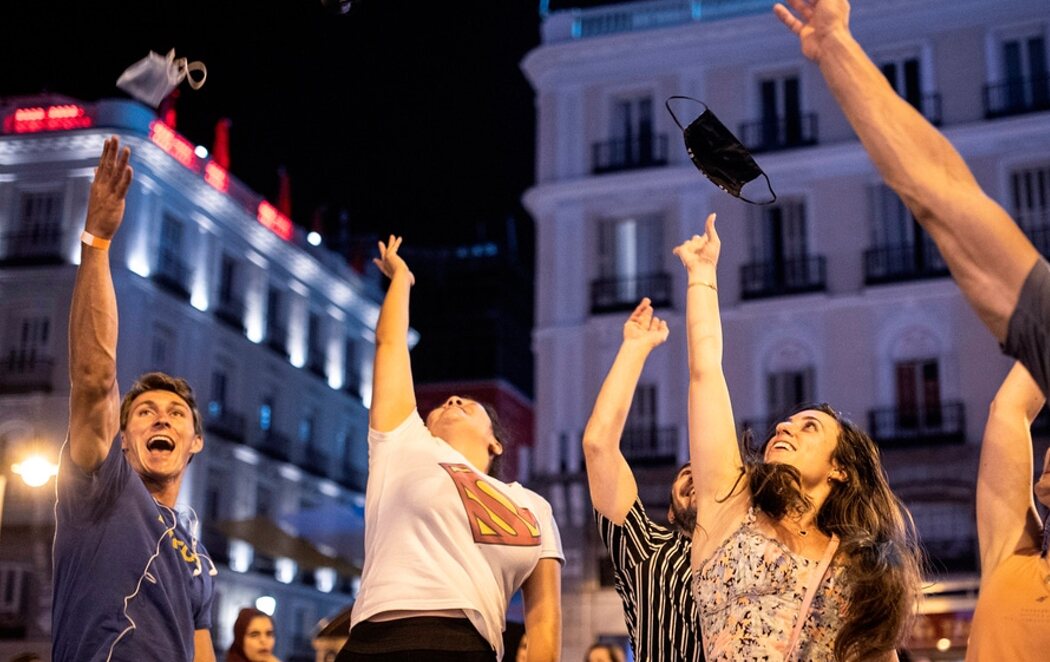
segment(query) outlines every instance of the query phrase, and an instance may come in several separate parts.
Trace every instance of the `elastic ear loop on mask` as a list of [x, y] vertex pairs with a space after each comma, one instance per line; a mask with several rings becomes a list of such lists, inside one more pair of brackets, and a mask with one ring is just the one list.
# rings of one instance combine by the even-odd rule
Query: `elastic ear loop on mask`
[[[181, 83], [184, 78], [191, 88], [195, 90], [200, 89], [206, 81], [207, 75], [207, 70], [205, 65], [200, 61], [188, 62], [188, 58], [185, 57], [174, 59], [174, 48], [169, 54], [169, 62], [173, 63], [178, 71], [177, 80], [171, 81], [176, 84]], [[200, 80], [195, 80], [191, 73], [201, 73]]]
[[[687, 129], [681, 123], [672, 109], [669, 102], [676, 99], [689, 100], [698, 103], [703, 106], [705, 111], [710, 111], [709, 107], [703, 102], [697, 99], [687, 96], [675, 95], [668, 97], [665, 101], [665, 107], [671, 116], [673, 120], [683, 133]], [[754, 201], [740, 194], [734, 196], [748, 203], [756, 205], [768, 205], [773, 203], [777, 200], [777, 196], [771, 185], [768, 175], [760, 167], [760, 173], [767, 183], [767, 188], [772, 196], [771, 200], [764, 202], [760, 202]], [[751, 155], [749, 149], [747, 154]]]

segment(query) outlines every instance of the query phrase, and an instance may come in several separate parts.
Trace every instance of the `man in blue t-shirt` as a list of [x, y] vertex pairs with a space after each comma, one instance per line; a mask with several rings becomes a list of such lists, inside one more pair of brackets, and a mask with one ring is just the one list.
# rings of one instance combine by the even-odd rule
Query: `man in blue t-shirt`
[[159, 372], [142, 375], [121, 401], [116, 379], [117, 307], [108, 254], [109, 244], [122, 222], [127, 192], [131, 182], [130, 151], [114, 137], [106, 141], [90, 192], [81, 259], [72, 296], [69, 333], [71, 389], [69, 434], [60, 458], [54, 551], [53, 654], [55, 662], [91, 662], [159, 660], [214, 662], [215, 656], [209, 629], [215, 570], [202, 545], [195, 539], [195, 516], [184, 522], [174, 508], [186, 467], [203, 446], [200, 417], [188, 383]]

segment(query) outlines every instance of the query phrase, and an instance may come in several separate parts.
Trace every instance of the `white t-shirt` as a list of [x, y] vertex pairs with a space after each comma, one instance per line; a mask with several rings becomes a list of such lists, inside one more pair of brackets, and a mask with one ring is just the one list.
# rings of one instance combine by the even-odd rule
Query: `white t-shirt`
[[352, 611], [351, 627], [379, 613], [396, 610], [461, 610], [502, 658], [502, 635], [508, 603], [542, 558], [555, 558], [564, 562], [560, 536], [548, 501], [517, 483], [504, 483], [480, 472], [459, 452], [429, 432], [416, 410], [391, 432], [369, 431], [369, 467], [365, 511], [365, 558], [360, 591]]

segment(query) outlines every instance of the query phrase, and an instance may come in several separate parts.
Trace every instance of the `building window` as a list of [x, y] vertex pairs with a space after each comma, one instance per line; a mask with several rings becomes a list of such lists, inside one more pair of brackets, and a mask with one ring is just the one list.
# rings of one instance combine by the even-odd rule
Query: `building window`
[[209, 525], [203, 527], [202, 538], [204, 545], [215, 562], [224, 562], [228, 560], [227, 538], [213, 526], [225, 518], [225, 513], [223, 493], [229, 489], [229, 478], [225, 472], [209, 471], [207, 475], [207, 482], [204, 495], [204, 504], [203, 515], [204, 519]]
[[347, 338], [345, 344], [344, 365], [345, 363], [344, 376], [344, 389], [349, 393], [360, 398], [361, 378], [358, 355], [358, 344], [354, 338]]
[[61, 192], [50, 191], [46, 192], [23, 192], [20, 197], [18, 222], [4, 237], [4, 263], [8, 265], [31, 263], [35, 265], [43, 264], [54, 264], [63, 261], [62, 250], [62, 214], [63, 196]]
[[873, 246], [865, 251], [865, 282], [869, 285], [948, 275], [948, 270], [935, 244], [894, 191], [884, 184], [877, 184], [870, 189], [870, 201]]
[[218, 303], [215, 309], [216, 315], [219, 319], [240, 332], [244, 331], [244, 306], [238, 291], [239, 266], [237, 260], [229, 254], [223, 254], [221, 261], [219, 274]]
[[923, 77], [923, 69], [920, 54], [913, 51], [878, 57], [878, 66], [898, 95], [919, 111], [933, 124], [939, 125], [941, 121], [940, 95], [926, 92]]
[[211, 389], [210, 393], [211, 397], [208, 404], [208, 411], [209, 415], [216, 418], [221, 417], [226, 408], [228, 379], [225, 369], [213, 370], [211, 381]]
[[766, 377], [767, 411], [774, 417], [784, 416], [798, 405], [814, 401], [814, 370], [810, 367], [800, 369], [784, 370], [768, 373]]
[[182, 222], [169, 214], [164, 214], [162, 218], [156, 265], [157, 267], [153, 274], [154, 280], [165, 289], [182, 298], [189, 299], [189, 270], [183, 259], [184, 252], [183, 239], [184, 228]]
[[279, 289], [271, 286], [267, 294], [266, 327], [267, 346], [283, 356], [288, 357], [287, 342], [287, 330], [284, 324], [284, 313], [283, 309], [284, 297]]
[[986, 116], [991, 117], [1031, 112], [1050, 108], [1050, 73], [1048, 69], [1047, 40], [1044, 31], [1040, 28], [1026, 33], [1004, 36], [998, 43], [999, 81], [986, 86], [985, 93]]
[[802, 113], [800, 81], [796, 73], [763, 77], [757, 81], [757, 92], [759, 120], [742, 124], [740, 131], [742, 142], [753, 152], [776, 150], [815, 144], [817, 140], [815, 113]]
[[315, 428], [316, 413], [312, 410], [305, 413], [300, 420], [298, 428], [298, 440], [302, 445], [310, 446], [313, 444]]
[[670, 276], [664, 269], [663, 220], [659, 217], [649, 216], [602, 220], [598, 225], [598, 278], [591, 284], [591, 312], [596, 313], [629, 310], [634, 308], [642, 296], [649, 296], [657, 307], [670, 306]]
[[268, 432], [272, 429], [273, 419], [273, 402], [272, 397], [268, 397], [259, 405], [259, 429], [264, 432]]
[[939, 361], [935, 358], [929, 359], [909, 360], [896, 363], [895, 370], [896, 397], [900, 426], [907, 429], [914, 429], [920, 425], [920, 421], [924, 419], [927, 425], [938, 426], [941, 420], [941, 394]]
[[667, 164], [667, 137], [663, 134], [658, 135], [654, 133], [653, 103], [650, 94], [628, 98], [613, 99], [610, 118], [609, 137], [606, 141], [595, 143], [592, 147], [592, 171], [596, 174], [621, 170]]
[[741, 267], [742, 297], [746, 299], [818, 291], [825, 289], [825, 260], [823, 256], [813, 256], [809, 254], [805, 204], [800, 200], [787, 200], [758, 209], [752, 219], [753, 230], [750, 237], [751, 262]]
[[12, 311], [8, 322], [4, 352], [0, 357], [0, 393], [18, 393], [40, 391], [49, 392], [52, 388], [52, 370], [54, 366], [54, 357], [50, 355], [50, 318], [45, 315], [32, 314], [28, 315], [20, 315]]
[[1014, 219], [1040, 252], [1045, 256], [1050, 256], [1050, 164], [1041, 166], [1015, 170], [1010, 176], [1011, 198]]
[[308, 349], [307, 362], [307, 367], [309, 371], [321, 377], [326, 377], [326, 353], [325, 348], [324, 325], [321, 316], [313, 311], [308, 314], [308, 336], [307, 345]]
[[175, 333], [171, 328], [161, 324], [154, 324], [150, 347], [149, 368], [153, 370], [165, 372], [170, 374], [174, 372], [172, 361], [175, 345]]

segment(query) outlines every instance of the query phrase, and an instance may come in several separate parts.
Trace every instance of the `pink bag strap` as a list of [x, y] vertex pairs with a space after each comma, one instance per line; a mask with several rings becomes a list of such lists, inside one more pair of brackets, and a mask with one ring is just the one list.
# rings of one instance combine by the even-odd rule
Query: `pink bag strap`
[[829, 570], [831, 562], [839, 546], [840, 541], [837, 535], [833, 534], [826, 548], [823, 556], [811, 578], [804, 599], [800, 608], [800, 613], [791, 636], [784, 660], [789, 661], [794, 653], [804, 624], [809, 615], [816, 592], [826, 576]]

